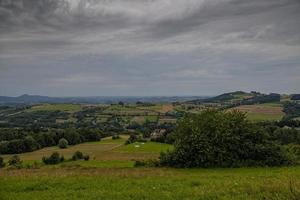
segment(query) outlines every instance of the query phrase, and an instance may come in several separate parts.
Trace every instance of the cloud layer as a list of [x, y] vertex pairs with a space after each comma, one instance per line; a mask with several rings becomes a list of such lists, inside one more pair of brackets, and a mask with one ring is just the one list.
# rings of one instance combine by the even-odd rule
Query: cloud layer
[[18, 95], [24, 93], [30, 93], [56, 96], [117, 95], [185, 95], [189, 94], [204, 95], [234, 90], [257, 90], [265, 92], [284, 92], [291, 93], [300, 92], [300, 10], [300, 2], [296, 0], [180, 0], [0, 0], [0, 95]]

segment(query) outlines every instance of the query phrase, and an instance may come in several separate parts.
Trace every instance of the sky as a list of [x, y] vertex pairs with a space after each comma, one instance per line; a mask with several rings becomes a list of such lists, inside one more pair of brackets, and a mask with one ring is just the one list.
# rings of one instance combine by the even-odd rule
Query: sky
[[24, 94], [31, 94], [53, 96], [139, 96], [206, 95], [214, 95], [235, 90], [286, 93], [300, 93], [300, 0], [156, 0], [0, 0], [0, 96], [18, 96]]

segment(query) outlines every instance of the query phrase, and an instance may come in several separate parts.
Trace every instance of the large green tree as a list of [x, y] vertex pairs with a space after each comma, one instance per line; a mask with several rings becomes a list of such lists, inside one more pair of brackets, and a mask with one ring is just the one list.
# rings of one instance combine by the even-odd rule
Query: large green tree
[[263, 165], [264, 166], [273, 166], [282, 165], [289, 162], [287, 158], [279, 146], [273, 143], [265, 130], [249, 122], [244, 113], [237, 111], [220, 111], [209, 109], [197, 114], [191, 114], [184, 117], [177, 125], [175, 136], [175, 149], [171, 152], [161, 154], [161, 164], [178, 167], [226, 167], [249, 166]]

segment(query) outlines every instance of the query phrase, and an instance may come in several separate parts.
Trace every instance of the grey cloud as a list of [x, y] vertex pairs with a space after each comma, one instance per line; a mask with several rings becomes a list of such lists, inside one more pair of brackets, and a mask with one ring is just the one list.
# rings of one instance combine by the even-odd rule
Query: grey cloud
[[[148, 91], [153, 94], [176, 93], [176, 87], [179, 94], [196, 94], [202, 92], [206, 94], [215, 94], [221, 91], [239, 89], [261, 89], [265, 91], [273, 91], [277, 88], [291, 92], [298, 91], [300, 60], [300, 1], [294, 0], [173, 0], [0, 0], [0, 94], [16, 94], [23, 90], [33, 93], [49, 92], [63, 94], [62, 87], [73, 95], [78, 91], [83, 95], [98, 93], [133, 95]], [[276, 83], [274, 79], [281, 80], [285, 79], [287, 83]], [[257, 81], [251, 82], [249, 76], [257, 77]]]

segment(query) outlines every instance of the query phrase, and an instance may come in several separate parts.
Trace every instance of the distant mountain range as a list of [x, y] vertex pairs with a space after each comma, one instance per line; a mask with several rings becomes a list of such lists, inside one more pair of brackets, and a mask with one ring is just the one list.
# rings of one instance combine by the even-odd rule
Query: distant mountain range
[[[216, 96], [210, 97], [212, 96], [106, 96], [84, 97], [54, 97], [34, 95], [30, 95], [26, 94], [16, 97], [0, 96], [0, 104], [27, 104], [50, 103], [79, 103], [92, 104], [103, 103], [108, 104], [113, 103], [117, 103], [121, 101], [125, 103], [134, 103], [138, 102], [153, 103], [164, 103], [179, 102], [196, 103], [194, 104], [203, 103], [218, 103], [251, 104], [269, 102], [276, 101], [280, 101], [281, 95], [276, 93], [264, 94], [254, 91], [250, 92], [236, 91], [234, 92], [226, 93]], [[300, 94], [293, 94], [288, 96], [292, 100], [300, 100]]]
[[209, 98], [206, 96], [151, 96], [147, 97], [139, 96], [106, 96], [100, 97], [102, 96], [90, 97], [50, 97], [46, 96], [32, 95], [25, 94], [17, 97], [0, 96], [0, 104], [26, 104], [49, 103], [85, 103], [89, 104], [104, 103], [117, 103], [121, 101], [125, 103], [129, 103], [144, 102], [153, 103], [174, 102], [182, 102], [194, 100], [198, 99], [202, 99]]

